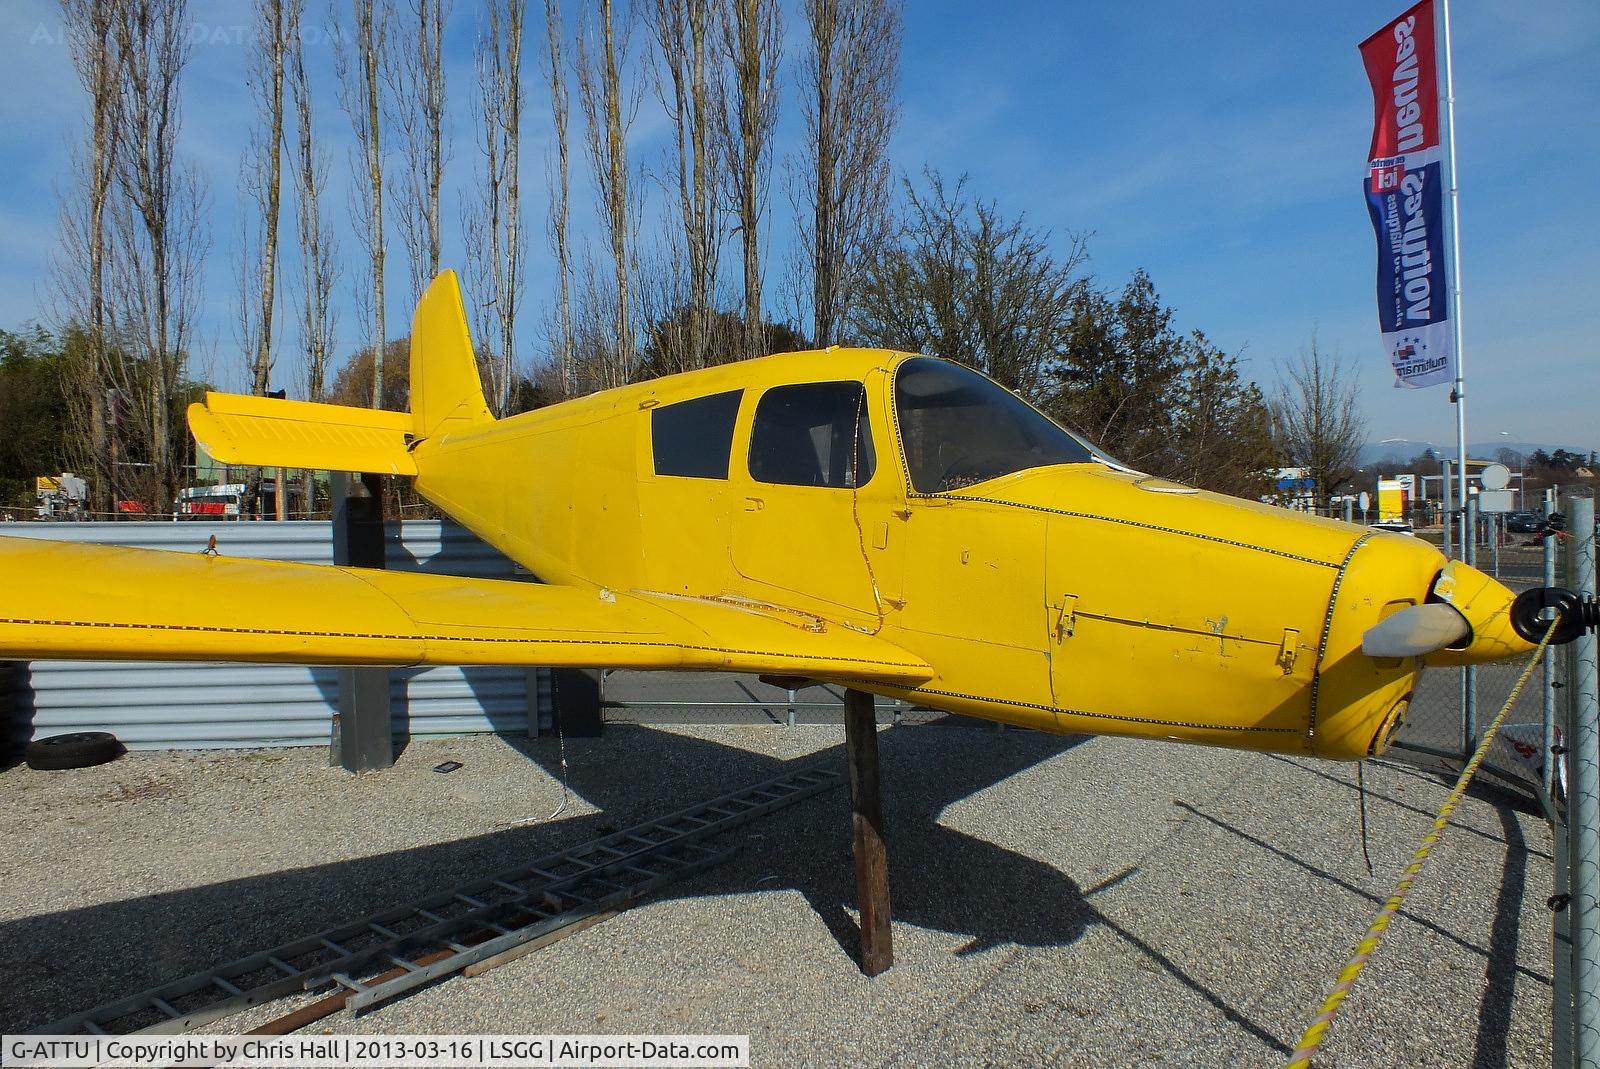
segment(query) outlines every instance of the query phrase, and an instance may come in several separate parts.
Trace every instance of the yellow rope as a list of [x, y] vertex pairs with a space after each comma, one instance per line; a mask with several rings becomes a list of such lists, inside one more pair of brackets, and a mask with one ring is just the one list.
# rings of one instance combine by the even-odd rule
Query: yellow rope
[[1302, 1035], [1285, 1069], [1308, 1069], [1312, 1056], [1319, 1050], [1334, 1017], [1378, 947], [1384, 934], [1401, 907], [1470, 784], [1495, 736], [1547, 648], [1559, 621], [1552, 621], [1502, 708], [1487, 729], [1478, 748], [1462, 771], [1453, 791], [1441, 808], [1436, 819], [1416, 850], [1388, 899], [1339, 975], [1337, 984], [1323, 1003], [1317, 1016]]

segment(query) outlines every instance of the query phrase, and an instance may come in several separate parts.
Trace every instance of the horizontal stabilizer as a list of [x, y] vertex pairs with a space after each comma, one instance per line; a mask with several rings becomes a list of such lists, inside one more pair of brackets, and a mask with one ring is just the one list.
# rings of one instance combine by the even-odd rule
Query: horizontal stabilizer
[[211, 392], [203, 403], [189, 406], [189, 425], [198, 444], [215, 460], [227, 464], [402, 475], [416, 475], [417, 469], [409, 449], [413, 418], [407, 413]]

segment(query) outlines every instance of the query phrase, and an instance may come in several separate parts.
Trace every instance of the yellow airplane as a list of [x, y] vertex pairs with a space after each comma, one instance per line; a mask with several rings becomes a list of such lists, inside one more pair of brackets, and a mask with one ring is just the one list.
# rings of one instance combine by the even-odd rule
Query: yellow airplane
[[223, 463], [412, 475], [420, 495], [542, 579], [543, 585], [1, 538], [0, 657], [234, 661], [356, 665], [501, 664], [754, 672], [837, 683], [953, 712], [1051, 732], [1125, 735], [1352, 760], [1379, 752], [1400, 722], [1424, 666], [1490, 661], [1530, 650], [1531, 623], [1515, 619], [1511, 591], [1423, 542], [1198, 490], [1125, 468], [977, 372], [935, 357], [840, 347], [751, 360], [626, 386], [496, 421], [485, 404], [454, 273], [443, 273], [418, 303], [411, 334], [410, 414], [212, 393], [188, 414], [197, 441]]

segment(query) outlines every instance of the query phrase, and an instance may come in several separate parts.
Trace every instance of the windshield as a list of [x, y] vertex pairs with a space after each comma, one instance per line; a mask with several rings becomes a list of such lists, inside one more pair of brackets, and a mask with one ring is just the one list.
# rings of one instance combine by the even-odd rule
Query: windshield
[[1022, 470], [1049, 465], [1097, 461], [1089, 447], [1021, 399], [989, 379], [959, 364], [920, 356], [906, 361], [897, 370], [894, 399], [909, 473], [915, 493], [935, 493], [949, 491]]

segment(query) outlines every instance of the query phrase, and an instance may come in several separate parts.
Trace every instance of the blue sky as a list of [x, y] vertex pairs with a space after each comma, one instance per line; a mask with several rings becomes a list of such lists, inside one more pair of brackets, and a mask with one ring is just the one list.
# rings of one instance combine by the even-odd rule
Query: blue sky
[[[952, 176], [968, 173], [975, 192], [1059, 235], [1090, 231], [1091, 271], [1108, 287], [1145, 267], [1184, 329], [1201, 328], [1226, 350], [1244, 353], [1249, 374], [1268, 386], [1310, 339], [1359, 366], [1371, 437], [1454, 441], [1454, 413], [1445, 389], [1393, 390], [1375, 325], [1373, 239], [1359, 188], [1370, 134], [1370, 95], [1355, 45], [1401, 11], [1404, 3], [1351, 0], [1337, 4], [966, 2], [907, 0], [895, 167], [915, 175], [925, 164]], [[1600, 448], [1595, 406], [1600, 395], [1600, 119], [1600, 6], [1580, 1], [1457, 0], [1455, 21], [1469, 437]], [[49, 263], [57, 245], [55, 188], [67, 179], [67, 146], [79, 133], [83, 106], [61, 42], [55, 0], [8, 0], [0, 10], [0, 60], [11, 84], [0, 105], [0, 327], [44, 317]], [[211, 246], [205, 273], [201, 369], [222, 386], [239, 386], [241, 364], [231, 327], [238, 225], [238, 161], [251, 114], [243, 80], [246, 0], [193, 3], [196, 26], [181, 149], [207, 182]], [[447, 49], [455, 146], [447, 192], [446, 263], [462, 265], [460, 206], [475, 164], [468, 105], [477, 3], [456, 0]], [[324, 4], [308, 0], [309, 52], [336, 180], [329, 207], [344, 222], [349, 131], [334, 98]], [[524, 191], [534, 235], [540, 234], [548, 124], [545, 99], [529, 62]], [[630, 141], [639, 164], [659, 171], [667, 128], [653, 96], [646, 96]], [[536, 351], [538, 309], [552, 289], [550, 258], [539, 245], [530, 250], [525, 349]], [[353, 239], [344, 238], [339, 349], [353, 349], [361, 333], [349, 289], [359, 280]], [[775, 300], [790, 208], [775, 190], [768, 292]], [[800, 125], [792, 101], [780, 131], [779, 153], [794, 147]], [[587, 228], [588, 179], [575, 174], [579, 229]], [[791, 24], [785, 81], [792, 97], [798, 40]], [[403, 246], [391, 233], [391, 278], [404, 279]], [[402, 323], [410, 311], [398, 296], [389, 306], [390, 323]], [[528, 47], [530, 62], [543, 24], [534, 19]], [[283, 357], [280, 379], [292, 382], [292, 356]]]

